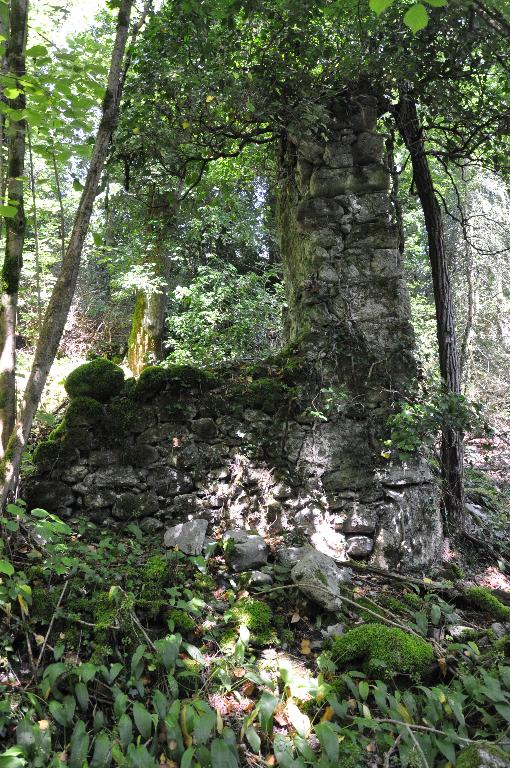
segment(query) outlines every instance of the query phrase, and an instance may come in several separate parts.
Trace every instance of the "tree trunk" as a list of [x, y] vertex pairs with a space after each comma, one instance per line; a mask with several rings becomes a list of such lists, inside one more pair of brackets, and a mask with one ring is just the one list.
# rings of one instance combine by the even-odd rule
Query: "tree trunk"
[[464, 390], [468, 391], [469, 383], [471, 376], [472, 348], [476, 334], [475, 325], [477, 320], [479, 301], [478, 279], [476, 257], [472, 244], [474, 236], [473, 228], [471, 224], [471, 214], [468, 202], [469, 198], [468, 193], [464, 214], [468, 222], [464, 227], [464, 265], [467, 294], [467, 307], [466, 318], [460, 352], [460, 363], [461, 379], [464, 384]]
[[[8, 156], [7, 201], [9, 205], [17, 207], [15, 217], [6, 217], [6, 238], [5, 253], [2, 271], [2, 292], [0, 314], [0, 456], [3, 457], [16, 419], [16, 332], [18, 295], [25, 231], [25, 218], [23, 200], [23, 182], [25, 150], [26, 120], [11, 120], [9, 125]], [[12, 0], [10, 14], [10, 31], [7, 52], [7, 60], [9, 75], [17, 86], [19, 78], [25, 75], [25, 51], [27, 32], [28, 0]], [[16, 110], [24, 110], [26, 106], [26, 96], [20, 85], [17, 98], [10, 101], [10, 107]]]
[[170, 204], [167, 197], [163, 198], [155, 192], [148, 214], [148, 219], [153, 222], [148, 232], [152, 237], [152, 244], [147, 251], [146, 264], [152, 267], [154, 274], [161, 282], [158, 288], [149, 292], [141, 291], [137, 294], [135, 304], [128, 346], [128, 364], [134, 375], [138, 376], [145, 366], [162, 361], [164, 354], [163, 348], [165, 332], [165, 324], [168, 300], [168, 288], [170, 276], [170, 265], [165, 246], [165, 236], [174, 222], [179, 209], [182, 187], [179, 185], [175, 193], [175, 202]]
[[[411, 93], [403, 92], [395, 111], [397, 126], [411, 157], [415, 184], [422, 205], [427, 233], [436, 311], [440, 372], [447, 393], [461, 394], [461, 376], [459, 354], [454, 323], [452, 290], [446, 254], [442, 213], [436, 197], [425, 148], [422, 128], [419, 121], [416, 104]], [[463, 477], [463, 436], [460, 431], [447, 426], [442, 433], [441, 459], [444, 485], [444, 505], [448, 523], [454, 528], [462, 528], [464, 516]]]
[[107, 156], [110, 140], [117, 121], [121, 94], [121, 83], [122, 67], [129, 29], [132, 0], [122, 0], [118, 16], [116, 35], [105, 96], [103, 101], [102, 114], [84, 187], [61, 269], [46, 311], [30, 374], [24, 395], [21, 412], [9, 441], [3, 464], [3, 475], [0, 490], [0, 502], [4, 504], [18, 477], [21, 454], [26, 443], [48, 374], [58, 349], [75, 290], [83, 247], [90, 221], [101, 173]]

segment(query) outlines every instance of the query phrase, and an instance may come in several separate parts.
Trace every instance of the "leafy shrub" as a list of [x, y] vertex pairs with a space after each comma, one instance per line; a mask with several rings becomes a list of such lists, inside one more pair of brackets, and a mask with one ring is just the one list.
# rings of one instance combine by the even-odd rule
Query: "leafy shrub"
[[260, 274], [254, 272], [240, 273], [233, 264], [219, 264], [213, 267], [207, 266], [199, 267], [197, 275], [188, 287], [179, 287], [174, 291], [173, 310], [168, 322], [169, 334], [173, 346], [169, 358], [172, 362], [208, 365], [239, 359], [252, 359], [263, 356], [279, 344], [282, 332], [281, 309], [283, 302], [283, 289], [273, 269]]

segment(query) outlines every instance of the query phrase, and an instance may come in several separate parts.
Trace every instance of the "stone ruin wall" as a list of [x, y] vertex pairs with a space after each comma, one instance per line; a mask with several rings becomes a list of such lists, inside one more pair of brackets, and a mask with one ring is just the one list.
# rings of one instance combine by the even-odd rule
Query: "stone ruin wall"
[[[66, 519], [87, 518], [109, 530], [137, 522], [142, 530], [163, 535], [165, 528], [193, 518], [207, 518], [219, 533], [239, 526], [268, 536], [284, 536], [286, 545], [311, 542], [316, 548], [340, 561], [350, 557], [368, 558], [381, 566], [424, 568], [433, 559], [431, 543], [435, 527], [425, 519], [414, 521], [407, 511], [412, 509], [415, 489], [418, 489], [421, 500], [429, 503], [432, 510], [436, 501], [433, 482], [423, 500], [423, 468], [416, 478], [411, 471], [389, 469], [372, 478], [371, 488], [364, 488], [362, 494], [345, 480], [353, 468], [349, 447], [360, 439], [360, 433], [344, 433], [341, 421], [318, 422], [300, 407], [308, 400], [292, 402], [299, 387], [276, 386], [272, 392], [266, 379], [240, 385], [232, 381], [205, 389], [176, 379], [166, 384], [164, 391], [141, 398], [124, 393], [102, 406], [102, 416], [75, 418], [59, 439], [43, 443], [36, 452], [36, 473], [26, 481], [23, 493], [30, 507], [42, 507]], [[396, 505], [401, 510], [398, 525], [393, 526]]]
[[[376, 99], [360, 95], [329, 106], [318, 125], [297, 125], [290, 129], [282, 144], [279, 225], [283, 266], [288, 299], [287, 332], [298, 364], [291, 380], [284, 384], [278, 366], [263, 371], [262, 380], [250, 383], [234, 372], [230, 380], [206, 391], [188, 382], [168, 380], [164, 390], [149, 400], [128, 400], [122, 410], [131, 414], [121, 432], [121, 445], [111, 445], [119, 428], [107, 404], [102, 425], [84, 425], [82, 438], [62, 442], [60, 453], [41, 465], [28, 490], [32, 502], [64, 514], [84, 514], [110, 527], [134, 518], [148, 531], [194, 516], [201, 516], [229, 528], [238, 524], [269, 534], [286, 533], [298, 539], [310, 539], [317, 548], [339, 559], [363, 556], [382, 566], [422, 569], [438, 557], [442, 534], [436, 486], [423, 456], [405, 464], [382, 456], [387, 419], [393, 408], [412, 388], [416, 375], [413, 335], [390, 188], [383, 136], [376, 129], [378, 114]], [[110, 421], [110, 435], [103, 426]]]

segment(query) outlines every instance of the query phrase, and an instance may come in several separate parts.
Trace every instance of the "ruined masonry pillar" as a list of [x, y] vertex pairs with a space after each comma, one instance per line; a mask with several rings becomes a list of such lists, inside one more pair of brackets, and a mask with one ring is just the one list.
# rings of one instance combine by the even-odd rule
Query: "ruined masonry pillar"
[[281, 179], [278, 218], [282, 257], [288, 304], [287, 328], [289, 341], [295, 344], [310, 363], [316, 391], [330, 387], [339, 394], [338, 405], [314, 430], [301, 456], [301, 471], [311, 483], [317, 482], [323, 490], [330, 521], [345, 537], [347, 554], [363, 550], [381, 565], [424, 567], [437, 556], [441, 543], [441, 525], [435, 488], [426, 462], [418, 458], [408, 465], [382, 458], [382, 439], [392, 404], [408, 391], [417, 375], [409, 302], [399, 250], [399, 242], [390, 191], [390, 174], [387, 167], [384, 136], [377, 132], [378, 105], [374, 98], [358, 94], [330, 106], [316, 125], [299, 124], [290, 128], [282, 146]]

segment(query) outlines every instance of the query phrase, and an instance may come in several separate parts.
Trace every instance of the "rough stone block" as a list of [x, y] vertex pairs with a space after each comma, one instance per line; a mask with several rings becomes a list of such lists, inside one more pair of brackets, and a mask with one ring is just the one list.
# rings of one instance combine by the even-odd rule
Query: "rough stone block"
[[167, 529], [164, 536], [164, 543], [166, 547], [172, 548], [177, 547], [186, 554], [191, 555], [199, 555], [203, 550], [206, 533], [208, 525], [208, 520], [198, 518], [189, 522], [181, 523], [171, 528]]
[[358, 536], [347, 537], [347, 555], [350, 557], [368, 557], [372, 552], [374, 548], [374, 544], [373, 539], [367, 536]]
[[352, 571], [348, 568], [338, 568], [332, 558], [310, 547], [292, 569], [291, 574], [292, 581], [305, 595], [328, 611], [337, 611], [341, 609], [342, 602], [341, 587], [352, 580]]
[[355, 504], [353, 509], [349, 512], [342, 526], [345, 534], [373, 534], [376, 528], [378, 517], [378, 513], [376, 509], [363, 506], [364, 505]]
[[215, 422], [212, 418], [200, 418], [191, 422], [191, 428], [193, 432], [200, 440], [207, 441], [212, 440], [216, 437], [217, 429]]
[[26, 495], [26, 500], [28, 509], [41, 508], [49, 512], [54, 513], [63, 508], [72, 506], [75, 497], [69, 486], [62, 482], [48, 480], [44, 480], [33, 484], [29, 484]]
[[231, 568], [237, 572], [250, 570], [266, 563], [268, 558], [268, 549], [262, 537], [244, 530], [233, 529], [226, 532], [224, 538], [228, 543], [225, 553], [226, 560]]
[[361, 165], [381, 163], [383, 157], [385, 138], [382, 134], [371, 132], [363, 132], [358, 135], [356, 142], [353, 145], [352, 151], [355, 164]]
[[138, 494], [128, 492], [120, 495], [113, 505], [112, 515], [115, 519], [124, 520], [143, 518], [152, 516], [159, 511], [159, 503], [157, 497], [153, 492]]

